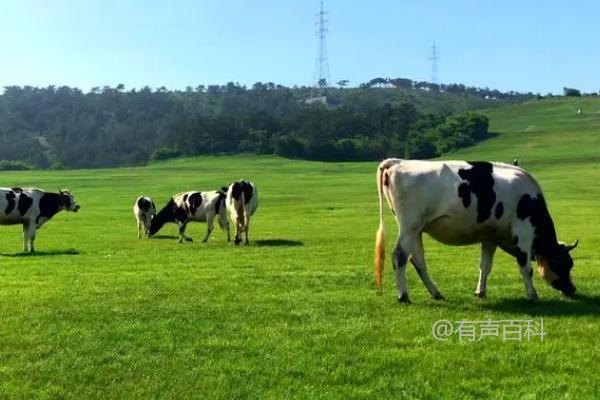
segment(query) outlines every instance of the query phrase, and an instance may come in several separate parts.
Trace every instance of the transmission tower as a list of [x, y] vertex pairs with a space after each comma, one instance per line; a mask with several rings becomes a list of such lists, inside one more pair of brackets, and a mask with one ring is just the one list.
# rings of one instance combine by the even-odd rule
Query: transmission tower
[[320, 12], [316, 14], [316, 20], [315, 24], [316, 28], [316, 32], [318, 39], [318, 50], [315, 62], [315, 66], [314, 79], [315, 87], [323, 89], [329, 85], [329, 66], [326, 42], [326, 33], [328, 32], [327, 25], [329, 21], [326, 18], [327, 14], [324, 10], [324, 1], [320, 0]]
[[431, 82], [434, 83], [438, 83], [438, 62], [440, 58], [439, 55], [439, 49], [436, 45], [436, 43], [434, 40], [432, 47], [431, 45], [429, 56], [428, 58], [431, 62]]

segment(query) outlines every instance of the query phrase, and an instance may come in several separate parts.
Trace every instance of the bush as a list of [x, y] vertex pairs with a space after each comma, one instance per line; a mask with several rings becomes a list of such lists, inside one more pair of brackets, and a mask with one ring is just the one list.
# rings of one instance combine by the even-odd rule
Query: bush
[[54, 161], [49, 168], [51, 170], [64, 170], [65, 168], [63, 164], [59, 161]]
[[176, 147], [161, 147], [154, 151], [151, 156], [151, 160], [158, 161], [165, 160], [182, 156], [184, 154]]
[[275, 154], [285, 157], [292, 158], [302, 158], [306, 155], [305, 145], [293, 137], [287, 135], [283, 135], [274, 140], [274, 144]]
[[33, 166], [28, 163], [24, 161], [18, 160], [0, 160], [0, 171], [17, 171], [32, 170]]
[[426, 159], [433, 158], [439, 156], [439, 153], [436, 145], [432, 140], [436, 137], [430, 134], [428, 135], [417, 133], [418, 134], [411, 135], [406, 146], [406, 157], [413, 159]]

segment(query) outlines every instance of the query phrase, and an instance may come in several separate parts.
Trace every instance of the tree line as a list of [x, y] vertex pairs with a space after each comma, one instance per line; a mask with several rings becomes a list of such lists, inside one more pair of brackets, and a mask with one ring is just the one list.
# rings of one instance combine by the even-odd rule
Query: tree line
[[[125, 90], [124, 86], [94, 88], [88, 92], [66, 86], [41, 88], [12, 86], [6, 87], [0, 98], [0, 170], [38, 168], [87, 168], [142, 165], [150, 161], [182, 156], [241, 153], [276, 154], [286, 157], [331, 161], [374, 160], [390, 155], [420, 158], [434, 157], [475, 143], [488, 137], [488, 118], [470, 111], [484, 106], [489, 107], [500, 103], [474, 97], [456, 96], [447, 93], [415, 94], [399, 88], [384, 90], [361, 88], [326, 89], [326, 93], [315, 93], [311, 87], [286, 87], [269, 83], [257, 83], [248, 88], [234, 83], [211, 85], [174, 91], [148, 88]], [[307, 104], [306, 99], [321, 94], [327, 95], [327, 104]]]

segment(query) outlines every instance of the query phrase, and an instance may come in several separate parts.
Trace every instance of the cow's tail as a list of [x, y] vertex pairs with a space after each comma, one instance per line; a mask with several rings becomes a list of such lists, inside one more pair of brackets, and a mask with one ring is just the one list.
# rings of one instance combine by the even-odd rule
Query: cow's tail
[[241, 196], [242, 208], [241, 206], [242, 213], [241, 220], [243, 221], [244, 225], [244, 229], [247, 229], [249, 221], [248, 222], [249, 217], [247, 211], [245, 197], [244, 190], [241, 191]]
[[379, 213], [380, 217], [379, 226], [376, 236], [374, 259], [374, 275], [377, 288], [380, 294], [382, 293], [383, 279], [383, 267], [385, 259], [385, 230], [383, 212], [383, 180], [385, 169], [380, 166], [377, 171], [377, 182], [379, 201]]

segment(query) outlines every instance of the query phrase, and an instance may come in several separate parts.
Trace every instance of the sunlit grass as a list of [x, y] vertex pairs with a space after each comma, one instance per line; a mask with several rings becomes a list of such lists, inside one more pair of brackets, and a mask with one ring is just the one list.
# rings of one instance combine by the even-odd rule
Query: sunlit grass
[[[581, 297], [570, 301], [535, 277], [541, 302], [529, 304], [516, 264], [511, 258], [498, 252], [488, 286], [488, 300], [473, 298], [478, 275], [478, 247], [446, 247], [427, 239], [425, 243], [430, 272], [447, 301], [431, 301], [413, 268], [407, 272], [413, 305], [397, 305], [389, 258], [386, 265], [383, 296], [376, 296], [372, 276], [372, 252], [378, 209], [374, 177], [376, 163], [316, 163], [267, 157], [212, 157], [157, 163], [145, 168], [85, 171], [2, 173], [2, 185], [37, 186], [50, 189], [65, 185], [72, 189], [83, 209], [77, 214], [60, 213], [37, 233], [37, 255], [22, 256], [20, 227], [0, 227], [0, 398], [203, 398], [207, 399], [286, 398], [551, 398], [564, 397], [593, 398], [598, 394], [599, 278], [600, 218], [597, 211], [600, 189], [595, 183], [600, 177], [595, 156], [600, 134], [593, 121], [582, 123], [570, 114], [571, 103], [552, 101], [490, 111], [493, 129], [502, 135], [452, 158], [511, 160], [516, 154], [527, 169], [528, 164], [544, 189], [561, 238], [570, 242], [578, 236], [581, 244], [575, 253], [574, 279]], [[176, 243], [176, 225], [166, 226], [158, 238], [138, 241], [131, 207], [138, 194], [151, 195], [161, 207], [172, 193], [184, 190], [212, 190], [241, 177], [250, 178], [259, 188], [259, 206], [252, 223], [250, 247], [233, 247], [217, 227], [209, 243]], [[478, 343], [440, 342], [432, 338], [431, 327], [436, 320], [544, 319], [547, 335], [544, 341], [512, 343], [490, 338]], [[395, 224], [386, 209], [388, 249], [396, 233]], [[206, 226], [192, 223], [187, 233], [201, 240]], [[520, 131], [531, 125], [543, 126], [544, 136]], [[583, 107], [585, 115], [595, 107], [600, 109], [599, 101]]]

